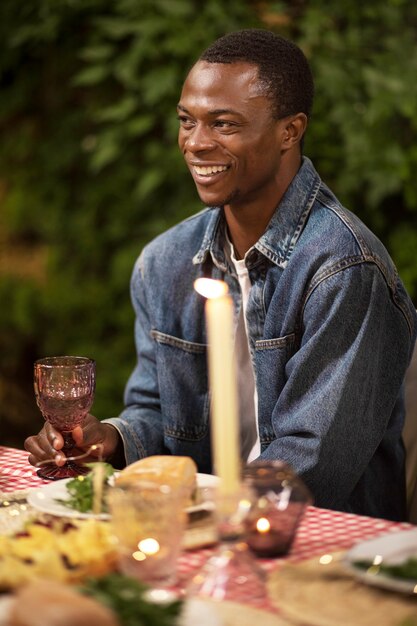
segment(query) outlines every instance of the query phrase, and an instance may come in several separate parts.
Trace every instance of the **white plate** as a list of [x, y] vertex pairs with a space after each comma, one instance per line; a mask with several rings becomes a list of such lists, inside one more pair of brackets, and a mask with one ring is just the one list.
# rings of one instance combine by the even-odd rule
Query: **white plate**
[[197, 473], [196, 481], [197, 479], [198, 496], [199, 502], [192, 506], [186, 508], [188, 514], [206, 510], [214, 510], [213, 491], [218, 485], [219, 481], [218, 476], [207, 474]]
[[109, 519], [109, 514], [94, 515], [91, 513], [83, 513], [58, 502], [58, 500], [69, 500], [70, 496], [66, 488], [66, 484], [73, 478], [68, 478], [51, 482], [39, 488], [29, 491], [27, 498], [28, 504], [38, 511], [52, 515], [63, 517], [83, 519], [94, 518], [105, 520]]
[[375, 559], [380, 562], [381, 557], [383, 563], [391, 565], [398, 564], [412, 557], [417, 558], [417, 529], [402, 531], [386, 534], [380, 537], [362, 542], [356, 545], [346, 553], [343, 560], [343, 564], [355, 577], [368, 584], [388, 589], [405, 593], [416, 593], [417, 584], [417, 580], [402, 579], [379, 573], [372, 573], [356, 566], [354, 562], [361, 561], [367, 561], [374, 562]]
[[[83, 519], [94, 518], [105, 520], [110, 519], [108, 514], [95, 515], [91, 513], [83, 513], [62, 504], [56, 500], [68, 500], [70, 497], [66, 488], [66, 484], [73, 479], [69, 478], [52, 482], [37, 489], [32, 490], [28, 493], [27, 500], [28, 504], [37, 510], [48, 514], [62, 517]], [[214, 505], [210, 498], [210, 490], [218, 485], [218, 477], [212, 475], [197, 473], [197, 485], [199, 489], [202, 502], [199, 503], [186, 509], [188, 513], [192, 513], [212, 509]]]

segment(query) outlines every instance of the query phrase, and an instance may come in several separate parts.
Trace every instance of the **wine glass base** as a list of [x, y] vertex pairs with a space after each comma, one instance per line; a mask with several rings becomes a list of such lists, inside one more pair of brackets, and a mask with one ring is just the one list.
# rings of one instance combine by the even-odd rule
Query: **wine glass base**
[[193, 578], [187, 589], [187, 595], [192, 596], [204, 596], [216, 600], [231, 600], [244, 602], [249, 597], [258, 600], [264, 600], [266, 596], [265, 574], [244, 544], [226, 544], [220, 544], [216, 552]]
[[86, 475], [92, 470], [85, 466], [76, 463], [72, 461], [68, 461], [62, 466], [58, 466], [53, 463], [44, 466], [37, 471], [37, 474], [40, 478], [48, 480], [57, 480], [77, 477], [80, 475]]

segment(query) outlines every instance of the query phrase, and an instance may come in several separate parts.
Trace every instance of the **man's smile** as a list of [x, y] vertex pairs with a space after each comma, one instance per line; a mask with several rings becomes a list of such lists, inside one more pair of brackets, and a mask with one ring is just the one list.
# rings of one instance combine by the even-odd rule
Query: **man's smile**
[[197, 175], [202, 176], [210, 176], [227, 170], [229, 166], [223, 165], [203, 166], [193, 165], [191, 166]]

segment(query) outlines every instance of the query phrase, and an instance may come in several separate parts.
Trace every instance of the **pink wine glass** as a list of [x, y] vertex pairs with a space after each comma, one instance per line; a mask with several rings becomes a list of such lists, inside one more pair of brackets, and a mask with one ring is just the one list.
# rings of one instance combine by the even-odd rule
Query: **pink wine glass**
[[[95, 387], [95, 361], [86, 357], [70, 356], [57, 356], [39, 359], [34, 364], [34, 390], [37, 404], [45, 420], [49, 422], [54, 428], [61, 432], [64, 439], [64, 444], [62, 451], [68, 459], [71, 455], [71, 451], [75, 445], [71, 433], [74, 428], [82, 423], [93, 402]], [[59, 467], [52, 460], [36, 472], [41, 478], [53, 480], [72, 477], [88, 473], [89, 469], [69, 459], [63, 466]]]

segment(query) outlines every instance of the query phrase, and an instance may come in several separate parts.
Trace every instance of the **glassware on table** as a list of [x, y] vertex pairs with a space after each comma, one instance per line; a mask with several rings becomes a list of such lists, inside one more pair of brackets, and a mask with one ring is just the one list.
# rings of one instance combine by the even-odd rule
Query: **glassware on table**
[[188, 490], [180, 486], [176, 487], [140, 479], [130, 485], [114, 486], [109, 489], [107, 497], [111, 520], [112, 530], [117, 542], [119, 569], [122, 573], [141, 580], [154, 589], [163, 589], [175, 585], [177, 578], [177, 560], [180, 555], [187, 517], [185, 508], [188, 500]]
[[57, 466], [53, 459], [42, 466], [36, 473], [42, 478], [53, 480], [74, 477], [78, 475], [87, 473], [91, 470], [70, 459], [74, 443], [71, 432], [74, 428], [82, 423], [93, 402], [95, 387], [95, 361], [87, 357], [71, 356], [56, 356], [39, 359], [34, 364], [34, 390], [37, 404], [45, 420], [62, 433], [64, 444], [62, 451], [68, 460], [63, 466]]
[[243, 480], [251, 489], [256, 497], [245, 521], [245, 537], [247, 545], [258, 557], [276, 557], [285, 555], [290, 549], [295, 537], [296, 532], [307, 505], [312, 503], [312, 496], [300, 477], [296, 474], [288, 464], [280, 461], [258, 461], [246, 466], [243, 471]]
[[216, 493], [213, 497], [215, 504], [215, 514], [219, 544], [214, 554], [193, 578], [187, 588], [187, 594], [191, 596], [205, 596], [217, 600], [224, 600], [245, 601], [248, 597], [259, 600], [266, 598], [265, 574], [256, 562], [245, 541], [246, 519], [253, 504], [253, 494], [247, 485], [242, 485], [240, 492], [228, 494]]

